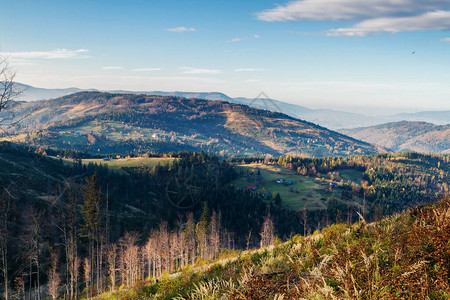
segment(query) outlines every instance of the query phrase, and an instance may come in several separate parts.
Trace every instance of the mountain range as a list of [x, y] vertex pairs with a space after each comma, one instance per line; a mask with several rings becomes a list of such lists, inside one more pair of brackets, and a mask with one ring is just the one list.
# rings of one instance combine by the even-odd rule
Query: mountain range
[[450, 153], [450, 125], [436, 125], [424, 122], [417, 122], [401, 121], [368, 127], [351, 129], [340, 130], [341, 133], [345, 134], [372, 144], [378, 145], [393, 151], [412, 151], [434, 153]]
[[306, 156], [342, 156], [377, 153], [380, 149], [366, 143], [306, 121], [299, 120], [284, 114], [233, 103], [192, 98], [188, 99], [172, 96], [165, 96], [125, 94], [116, 94], [100, 92], [81, 92], [56, 99], [17, 103], [13, 110], [17, 117], [28, 116], [11, 129], [12, 139], [37, 147], [68, 148], [95, 153], [164, 152], [186, 150], [198, 151], [203, 150], [219, 152], [224, 155], [283, 155], [288, 154]]
[[[413, 113], [409, 113], [395, 114], [381, 117], [330, 109], [313, 109], [303, 106], [269, 98], [265, 95], [253, 99], [241, 97], [233, 98], [223, 93], [217, 92], [187, 92], [177, 91], [173, 92], [155, 91], [136, 91], [114, 90], [108, 92], [118, 94], [142, 94], [149, 95], [170, 96], [201, 99], [226, 101], [232, 103], [243, 104], [258, 108], [284, 113], [292, 117], [308, 121], [334, 130], [372, 126], [391, 122], [395, 122], [404, 120], [409, 121], [422, 121], [439, 125], [450, 124], [450, 111], [428, 111]], [[56, 98], [82, 91], [99, 91], [94, 89], [84, 90], [76, 88], [58, 89], [50, 89], [38, 88], [16, 82], [17, 89], [24, 91], [19, 100], [26, 101], [31, 101]]]

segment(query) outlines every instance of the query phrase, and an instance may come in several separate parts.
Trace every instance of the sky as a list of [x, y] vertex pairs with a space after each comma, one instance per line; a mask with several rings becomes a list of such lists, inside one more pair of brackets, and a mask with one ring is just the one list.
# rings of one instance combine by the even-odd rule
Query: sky
[[222, 92], [230, 96], [254, 98], [262, 91], [272, 98], [313, 108], [327, 108], [357, 112], [369, 115], [430, 110], [450, 110], [450, 0], [292, 0], [250, 0], [246, 1], [222, 0], [83, 1], [21, 1], [0, 0], [2, 15], [0, 19], [0, 55], [7, 57], [11, 67], [17, 72], [17, 82], [45, 88], [92, 88], [104, 90]]

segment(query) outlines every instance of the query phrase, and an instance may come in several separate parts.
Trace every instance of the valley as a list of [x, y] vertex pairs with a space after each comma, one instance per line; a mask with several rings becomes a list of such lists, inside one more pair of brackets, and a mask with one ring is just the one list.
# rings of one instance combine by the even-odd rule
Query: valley
[[450, 1], [385, 0], [149, 1], [2, 1], [0, 52], [0, 300], [447, 300], [450, 296]]

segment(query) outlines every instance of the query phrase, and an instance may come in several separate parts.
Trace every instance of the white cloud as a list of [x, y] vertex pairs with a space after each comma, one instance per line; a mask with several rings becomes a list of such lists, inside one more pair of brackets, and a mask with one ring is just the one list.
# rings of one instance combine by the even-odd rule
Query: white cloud
[[256, 14], [257, 19], [270, 22], [281, 21], [357, 21], [355, 25], [344, 28], [335, 29], [326, 32], [327, 35], [342, 36], [364, 36], [370, 34], [388, 32], [393, 33], [407, 31], [444, 30], [450, 30], [449, 17], [450, 1], [446, 0], [363, 0], [295, 0], [268, 10], [261, 11]]
[[236, 69], [233, 71], [238, 72], [246, 72], [259, 71], [263, 71], [266, 69], [250, 68], [239, 68], [241, 69]]
[[116, 66], [106, 66], [101, 68], [104, 70], [118, 70], [122, 69], [122, 67]]
[[14, 52], [0, 52], [0, 55], [8, 57], [13, 60], [21, 60], [42, 59], [60, 59], [83, 58], [87, 58], [89, 50], [85, 49], [72, 50], [64, 49], [55, 49], [57, 50], [45, 51], [36, 51]]
[[448, 38], [443, 38], [439, 40], [442, 42], [450, 43], [450, 37]]
[[236, 37], [238, 38], [234, 38], [232, 39], [227, 41], [227, 43], [231, 43], [238, 42], [248, 39], [246, 38], [242, 38]]
[[392, 17], [378, 18], [366, 20], [350, 27], [345, 28], [333, 29], [326, 32], [326, 35], [333, 36], [364, 36], [372, 34], [376, 34], [385, 32], [392, 33], [415, 31], [444, 30], [450, 29], [450, 11], [442, 11], [429, 12], [418, 16], [404, 17]]
[[256, 39], [260, 39], [262, 37], [256, 34], [254, 34], [253, 37], [242, 37], [244, 38], [238, 37], [225, 41], [228, 43], [232, 43], [239, 42], [246, 40], [248, 40], [252, 38]]
[[180, 33], [187, 32], [192, 32], [196, 31], [196, 29], [191, 27], [192, 28], [180, 27], [176, 27], [174, 28], [168, 28], [167, 31]]
[[247, 79], [249, 80], [245, 80], [245, 82], [250, 83], [260, 82], [262, 80], [256, 79]]
[[161, 68], [135, 68], [137, 69], [133, 69], [132, 71], [137, 72], [146, 72], [157, 71], [161, 71]]
[[321, 21], [325, 20], [329, 21], [352, 20], [392, 16], [400, 16], [413, 15], [429, 11], [447, 9], [450, 5], [448, 0], [368, 0], [363, 1], [359, 0], [296, 0], [280, 6], [257, 13], [257, 19], [265, 21], [302, 21], [306, 20]]
[[183, 67], [178, 68], [183, 71], [184, 74], [218, 74], [222, 73], [222, 71], [217, 69], [211, 69], [199, 68]]

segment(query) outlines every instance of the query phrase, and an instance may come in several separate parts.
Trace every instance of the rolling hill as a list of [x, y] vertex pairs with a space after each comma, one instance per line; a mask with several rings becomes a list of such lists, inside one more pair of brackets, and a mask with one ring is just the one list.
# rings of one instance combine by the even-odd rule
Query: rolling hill
[[[404, 120], [409, 121], [422, 121], [432, 123], [438, 125], [450, 124], [450, 111], [427, 111], [412, 113], [404, 113], [381, 116], [373, 116], [332, 109], [313, 109], [300, 105], [269, 98], [259, 98], [255, 99], [242, 97], [237, 97], [233, 98], [221, 92], [190, 92], [176, 91], [172, 92], [162, 91], [138, 91], [112, 90], [107, 92], [117, 94], [138, 94], [179, 97], [212, 100], [226, 101], [231, 103], [242, 104], [257, 108], [284, 113], [292, 117], [297, 118], [320, 125], [333, 130], [372, 126], [390, 122], [396, 122]], [[17, 82], [15, 87], [19, 90], [24, 91], [18, 100], [25, 101], [31, 101], [49, 99], [60, 97], [83, 91], [99, 91], [95, 89], [83, 90], [78, 88], [52, 89], [39, 88]]]
[[413, 151], [435, 153], [450, 153], [450, 125], [436, 125], [424, 122], [415, 122], [401, 121], [369, 127], [352, 129], [341, 130], [340, 132], [361, 140], [387, 148], [394, 151]]
[[20, 124], [12, 128], [13, 136], [6, 139], [37, 147], [69, 148], [92, 153], [139, 153], [151, 151], [161, 152], [187, 150], [220, 152], [224, 155], [276, 155], [287, 154], [307, 156], [342, 156], [377, 153], [378, 149], [371, 145], [305, 121], [299, 120], [283, 114], [226, 102], [197, 99], [188, 99], [170, 96], [157, 96], [103, 93], [99, 92], [82, 92], [50, 100], [19, 103], [14, 109], [16, 116], [29, 115]]
[[446, 110], [448, 111], [428, 111], [413, 113], [407, 113], [397, 114], [392, 116], [393, 121], [400, 121], [404, 120], [413, 121], [419, 121], [431, 123], [438, 125], [445, 125], [450, 124], [450, 110]]
[[[354, 113], [329, 109], [314, 109], [273, 99], [267, 99], [263, 98], [253, 99], [241, 97], [233, 98], [223, 93], [217, 92], [190, 92], [176, 91], [172, 92], [160, 91], [137, 91], [114, 90], [106, 92], [117, 94], [138, 94], [179, 97], [191, 99], [191, 98], [200, 99], [226, 101], [231, 103], [242, 104], [257, 108], [269, 110], [277, 112], [281, 112], [295, 118], [299, 118], [331, 129], [348, 128], [363, 126], [375, 125], [381, 123], [378, 119]], [[24, 93], [18, 99], [22, 101], [33, 101], [57, 98], [79, 92], [86, 91], [78, 88], [52, 89], [39, 88], [20, 83], [16, 83], [16, 88]], [[99, 90], [91, 89], [87, 91], [97, 91]]]

